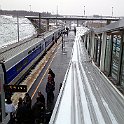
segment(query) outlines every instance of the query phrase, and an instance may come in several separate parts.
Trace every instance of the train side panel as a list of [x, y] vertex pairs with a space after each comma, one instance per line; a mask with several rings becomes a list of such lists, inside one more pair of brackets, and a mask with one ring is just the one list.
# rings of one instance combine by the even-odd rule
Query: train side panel
[[11, 83], [9, 84], [14, 84], [18, 81], [20, 80], [20, 79], [29, 69], [44, 53], [46, 51], [52, 46], [54, 42], [53, 37], [53, 35], [57, 36], [54, 38], [59, 38], [60, 32], [61, 34], [61, 29], [57, 29], [53, 31], [48, 33], [44, 38], [44, 41], [43, 39], [36, 44], [32, 46], [24, 51], [20, 53], [16, 56], [12, 58], [6, 62], [5, 61], [6, 73], [6, 82], [7, 84]]
[[[23, 56], [23, 59], [19, 61], [19, 62], [15, 64], [10, 68], [7, 70], [6, 75], [6, 80], [7, 78], [6, 82], [8, 85], [8, 83], [15, 84], [15, 82], [17, 82], [20, 78], [21, 77], [25, 74], [23, 73], [26, 73], [31, 66], [40, 58], [38, 57], [41, 57], [44, 52], [44, 44], [40, 45], [38, 46], [40, 47], [38, 47], [33, 51], [29, 54], [26, 54], [25, 59]], [[15, 59], [16, 58], [13, 58], [13, 63]]]

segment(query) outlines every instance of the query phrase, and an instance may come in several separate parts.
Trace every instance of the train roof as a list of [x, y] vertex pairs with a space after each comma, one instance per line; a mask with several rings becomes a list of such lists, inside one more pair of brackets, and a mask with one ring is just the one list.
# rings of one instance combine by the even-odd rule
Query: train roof
[[0, 60], [2, 60], [6, 61], [15, 56], [21, 52], [34, 45], [40, 41], [43, 40], [43, 36], [45, 38], [46, 37], [53, 33], [53, 31], [48, 31], [50, 32], [47, 32], [39, 37], [38, 37], [35, 35], [33, 35], [33, 36], [22, 41], [17, 42], [13, 44], [11, 44], [5, 47], [0, 49]]

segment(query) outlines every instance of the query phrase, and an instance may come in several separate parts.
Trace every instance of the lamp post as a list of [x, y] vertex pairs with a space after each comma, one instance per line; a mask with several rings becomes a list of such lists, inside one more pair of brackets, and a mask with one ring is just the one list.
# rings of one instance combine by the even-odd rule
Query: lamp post
[[84, 7], [84, 17], [85, 15], [85, 5]]
[[58, 11], [58, 6], [57, 4], [57, 8], [56, 17], [56, 27], [58, 24], [57, 23]]
[[17, 12], [17, 33], [18, 43], [19, 41], [19, 34], [20, 36], [19, 31], [19, 14]]
[[113, 6], [112, 8], [112, 18], [113, 16]]
[[[0, 74], [0, 84], [1, 82], [0, 86], [1, 94], [1, 99], [0, 97], [1, 101], [1, 104], [0, 102], [2, 110], [2, 112], [1, 110], [2, 118], [2, 122], [4, 122], [5, 118], [5, 95], [4, 88], [3, 87], [5, 83], [4, 80], [4, 74]], [[1, 65], [3, 65], [3, 62], [0, 62]]]
[[29, 5], [29, 10], [31, 13], [31, 5]]

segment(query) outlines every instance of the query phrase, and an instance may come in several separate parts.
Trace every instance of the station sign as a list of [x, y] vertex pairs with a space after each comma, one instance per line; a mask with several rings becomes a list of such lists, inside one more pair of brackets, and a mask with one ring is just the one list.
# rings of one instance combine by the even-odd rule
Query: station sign
[[27, 92], [27, 85], [4, 85], [4, 91], [7, 92]]

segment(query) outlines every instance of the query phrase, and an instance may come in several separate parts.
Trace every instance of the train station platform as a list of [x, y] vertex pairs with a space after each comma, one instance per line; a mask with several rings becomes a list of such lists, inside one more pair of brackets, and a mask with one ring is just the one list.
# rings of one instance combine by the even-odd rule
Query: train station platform
[[36, 100], [38, 90], [39, 91], [41, 91], [45, 97], [46, 102], [47, 100], [47, 95], [45, 90], [48, 76], [48, 69], [51, 68], [55, 74], [55, 87], [54, 96], [54, 100], [53, 104], [48, 107], [46, 104], [46, 108], [50, 109], [48, 110], [51, 111], [53, 109], [57, 99], [59, 93], [60, 83], [62, 83], [64, 79], [65, 74], [69, 64], [71, 57], [72, 50], [74, 41], [74, 33], [75, 32], [71, 31], [68, 36], [68, 38], [66, 34], [63, 38], [63, 49], [62, 46], [62, 39], [60, 38], [57, 43], [57, 44], [54, 45], [45, 57], [45, 59], [44, 57], [45, 63], [42, 69], [38, 75], [37, 74], [37, 78], [33, 84], [29, 91], [29, 95], [30, 93], [32, 98], [32, 102], [33, 104]]
[[[62, 37], [59, 38], [57, 42], [58, 43], [55, 43], [42, 59], [37, 64], [31, 71], [29, 75], [25, 78], [21, 84], [23, 85], [27, 85], [28, 89], [28, 92], [31, 97], [32, 101], [32, 105], [36, 102], [37, 92], [40, 91], [41, 91], [45, 98], [46, 106], [46, 110], [47, 112], [51, 112], [53, 109], [57, 99], [59, 92], [60, 87], [60, 83], [62, 83], [64, 79], [65, 74], [69, 64], [71, 57], [74, 40], [75, 36], [73, 31], [70, 31], [68, 36], [66, 35], [63, 36], [63, 46], [62, 43]], [[53, 103], [48, 106], [47, 105], [47, 95], [45, 90], [48, 76], [48, 69], [51, 68], [55, 74], [55, 84], [54, 99]], [[17, 107], [17, 105], [19, 97], [20, 97], [24, 98], [25, 94], [26, 93], [22, 93], [16, 92], [18, 93], [14, 93], [12, 97], [12, 100], [15, 106]]]
[[[124, 120], [124, 97], [117, 89], [104, 75], [97, 67], [89, 56], [86, 49], [84, 44], [81, 38], [82, 29], [78, 28], [79, 34], [77, 33], [76, 37], [74, 36], [74, 32], [70, 31], [68, 37], [66, 34], [63, 38], [63, 46], [60, 38], [57, 42], [57, 44], [54, 44], [52, 48], [48, 51], [46, 55], [36, 66], [30, 73], [30, 74], [21, 84], [27, 84], [28, 88], [28, 92], [32, 99], [32, 104], [36, 103], [37, 91], [41, 91], [45, 98], [45, 103], [47, 100], [47, 95], [45, 91], [48, 75], [48, 69], [51, 68], [55, 74], [55, 83], [54, 100], [52, 104], [46, 105], [46, 111], [53, 111], [51, 117], [50, 124], [107, 124], [123, 124]], [[14, 104], [17, 104], [17, 101], [20, 96], [24, 97], [24, 93], [18, 93], [13, 95], [13, 100], [16, 99]], [[60, 91], [60, 83], [63, 84]]]

